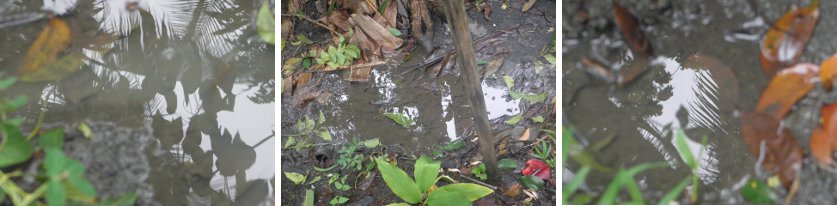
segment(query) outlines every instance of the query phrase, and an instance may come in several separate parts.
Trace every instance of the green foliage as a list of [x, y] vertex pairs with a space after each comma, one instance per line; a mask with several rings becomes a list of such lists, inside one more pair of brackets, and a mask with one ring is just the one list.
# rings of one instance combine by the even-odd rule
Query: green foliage
[[522, 118], [522, 114], [518, 114], [509, 118], [504, 122], [509, 125], [514, 125], [518, 123]]
[[564, 186], [563, 197], [563, 202], [565, 205], [568, 201], [568, 200], [575, 192], [583, 182], [586, 177], [592, 169], [592, 168], [588, 166], [584, 166], [586, 167], [582, 167], [579, 171], [577, 171], [571, 180], [568, 184]]
[[[298, 119], [294, 127], [298, 134], [286, 135], [288, 138], [284, 142], [282, 148], [286, 149], [290, 148], [295, 145], [294, 149], [298, 150], [314, 145], [308, 141], [313, 141], [311, 137], [315, 135], [318, 136], [324, 140], [329, 142], [333, 141], [332, 135], [328, 129], [322, 126], [326, 119], [321, 111], [319, 117], [316, 122], [312, 118], [306, 117], [303, 119]], [[307, 137], [309, 138], [301, 138], [297, 139], [296, 136]]]
[[633, 201], [633, 203], [644, 204], [644, 201], [641, 196], [641, 193], [633, 177], [639, 173], [654, 168], [664, 167], [668, 164], [660, 162], [661, 163], [643, 163], [628, 169], [620, 169], [617, 173], [614, 178], [608, 186], [600, 199], [598, 204], [614, 204], [618, 193], [621, 188], [625, 187]]
[[508, 169], [513, 170], [517, 168], [518, 166], [517, 162], [515, 160], [507, 158], [505, 158], [498, 161], [498, 168], [503, 169]]
[[747, 201], [754, 204], [775, 204], [775, 196], [767, 185], [767, 184], [762, 181], [755, 179], [750, 179], [742, 189], [741, 194], [744, 198]]
[[548, 164], [551, 168], [555, 168], [555, 161], [554, 154], [552, 148], [553, 143], [549, 142], [549, 140], [541, 140], [539, 144], [538, 145], [534, 147], [534, 152], [533, 156], [534, 156], [542, 160]]
[[331, 205], [337, 205], [346, 203], [349, 199], [349, 198], [342, 196], [337, 196], [330, 200], [329, 203]]
[[524, 186], [530, 189], [537, 191], [543, 189], [545, 182], [541, 179], [539, 177], [530, 175], [531, 176], [522, 176], [518, 177], [518, 182], [519, 182]]
[[354, 154], [360, 144], [356, 139], [348, 143], [348, 145], [342, 147], [338, 152], [339, 156], [336, 162], [339, 165], [344, 169], [349, 169], [353, 168], [359, 171], [362, 165], [362, 161], [364, 160], [364, 154]]
[[314, 206], [314, 191], [312, 190], [307, 189], [306, 192], [305, 198], [303, 204], [303, 206]]
[[275, 22], [273, 14], [267, 1], [263, 1], [263, 3], [259, 10], [256, 25], [258, 33], [262, 40], [272, 45], [275, 44]]
[[[387, 186], [400, 198], [408, 203], [416, 204], [422, 201], [422, 193], [426, 193], [435, 183], [441, 163], [440, 161], [434, 161], [425, 156], [421, 156], [415, 163], [415, 175], [418, 182], [414, 182], [403, 170], [387, 162], [385, 158], [375, 158], [379, 170]], [[491, 189], [480, 185], [468, 183], [456, 183], [443, 186], [427, 194], [426, 204], [431, 206], [442, 205], [470, 205], [471, 202], [483, 197], [493, 192]]]
[[29, 159], [33, 153], [33, 149], [30, 143], [24, 137], [16, 126], [4, 122], [0, 124], [4, 138], [2, 142], [0, 142], [0, 168], [2, 168], [21, 163]]
[[544, 117], [539, 115], [539, 116], [532, 117], [532, 121], [536, 123], [543, 123], [544, 119]]
[[472, 168], [471, 172], [477, 177], [481, 180], [485, 180], [487, 179], [487, 175], [485, 170], [485, 164], [481, 163], [479, 165], [473, 168]]
[[387, 117], [395, 122], [405, 128], [409, 128], [414, 122], [411, 118], [404, 114], [398, 113], [384, 113], [383, 115]]
[[303, 183], [304, 183], [307, 178], [308, 177], [304, 175], [299, 173], [291, 172], [286, 172], [284, 173], [286, 177], [287, 178], [292, 181], [295, 185], [299, 185]]
[[458, 139], [453, 141], [452, 141], [442, 147], [442, 149], [448, 151], [452, 151], [457, 150], [463, 147], [464, 147], [464, 141], [460, 139]]
[[508, 88], [513, 88], [514, 84], [514, 79], [510, 76], [507, 75], [503, 76], [503, 79]]
[[[346, 43], [346, 37], [340, 36], [337, 45], [330, 45], [324, 50], [318, 53], [316, 51], [312, 51], [309, 55], [309, 57], [315, 58], [315, 63], [318, 65], [325, 65], [329, 67], [333, 70], [338, 68], [342, 66], [346, 66], [351, 65], [354, 60], [359, 58], [361, 53], [360, 49], [354, 44]], [[312, 54], [316, 54], [318, 55], [311, 55]]]
[[389, 33], [396, 37], [398, 37], [402, 36], [402, 32], [399, 30], [394, 28], [388, 27], [387, 29]]
[[545, 93], [537, 94], [521, 93], [519, 92], [509, 91], [509, 95], [514, 99], [521, 99], [534, 103], [542, 102], [546, 100], [546, 95]]

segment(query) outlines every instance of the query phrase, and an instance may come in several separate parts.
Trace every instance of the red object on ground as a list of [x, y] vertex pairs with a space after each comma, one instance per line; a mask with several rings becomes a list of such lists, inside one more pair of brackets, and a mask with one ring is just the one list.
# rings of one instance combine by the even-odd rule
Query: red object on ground
[[527, 176], [530, 175], [536, 176], [544, 180], [546, 180], [550, 179], [551, 175], [551, 171], [549, 166], [544, 162], [540, 160], [536, 159], [531, 159], [526, 162], [527, 166], [522, 170], [522, 174]]

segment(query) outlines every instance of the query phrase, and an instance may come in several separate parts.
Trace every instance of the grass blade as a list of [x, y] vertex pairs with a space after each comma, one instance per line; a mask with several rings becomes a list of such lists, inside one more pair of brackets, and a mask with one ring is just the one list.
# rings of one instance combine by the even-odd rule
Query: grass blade
[[679, 183], [667, 194], [661, 198], [658, 204], [663, 205], [667, 205], [669, 204], [676, 199], [677, 199], [682, 192], [688, 185], [689, 181], [693, 175], [689, 175], [691, 176], [687, 177]]
[[592, 168], [588, 166], [584, 166], [578, 171], [570, 182], [564, 187], [563, 196], [563, 200], [562, 200], [565, 205], [568, 201], [570, 196], [573, 195], [578, 188], [583, 182], [586, 177], [592, 169]]

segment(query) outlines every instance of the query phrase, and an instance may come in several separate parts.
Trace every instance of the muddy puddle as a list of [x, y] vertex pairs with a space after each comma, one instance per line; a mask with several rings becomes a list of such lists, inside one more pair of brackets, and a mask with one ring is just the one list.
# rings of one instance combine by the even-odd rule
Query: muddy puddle
[[[434, 35], [430, 45], [438, 49], [428, 51], [417, 42], [410, 42], [410, 36], [403, 36], [406, 46], [395, 52], [403, 55], [385, 65], [373, 67], [368, 81], [347, 81], [348, 71], [315, 72], [308, 85], [331, 95], [325, 103], [312, 100], [301, 106], [294, 106], [294, 99], [301, 87], [284, 90], [281, 120], [283, 146], [282, 171], [308, 174], [308, 179], [323, 177], [319, 182], [296, 185], [287, 179], [282, 182], [282, 202], [300, 203], [305, 196], [305, 189], [315, 190], [315, 204], [326, 204], [336, 196], [348, 197], [347, 205], [383, 205], [402, 201], [387, 188], [377, 171], [367, 172], [343, 169], [335, 162], [342, 156], [340, 151], [355, 140], [361, 141], [378, 139], [383, 147], [358, 149], [362, 155], [386, 155], [399, 160], [399, 167], [411, 174], [414, 160], [421, 155], [430, 155], [433, 150], [454, 141], [464, 141], [466, 145], [461, 151], [445, 153], [438, 159], [451, 168], [467, 167], [476, 151], [476, 133], [464, 87], [465, 81], [458, 66], [449, 65], [434, 69], [432, 65], [419, 66], [453, 48], [450, 31], [440, 6], [434, 3], [429, 3]], [[541, 49], [554, 42], [555, 29], [553, 1], [540, 1], [526, 13], [520, 13], [523, 2], [511, 3], [507, 9], [501, 9], [503, 1], [486, 1], [492, 9], [491, 20], [486, 19], [481, 12], [474, 10], [473, 4], [468, 3], [469, 28], [474, 41], [479, 73], [486, 73], [481, 85], [486, 104], [488, 118], [495, 133], [514, 130], [510, 136], [519, 137], [527, 127], [537, 132], [544, 125], [528, 121], [531, 117], [540, 116], [550, 119], [550, 102], [555, 95], [555, 67], [542, 59]], [[294, 33], [307, 36], [317, 43], [329, 38], [324, 29], [305, 21], [295, 20]], [[327, 130], [332, 140], [326, 141], [319, 135], [305, 135], [298, 127], [298, 121], [319, 121], [324, 118], [323, 123], [318, 122], [315, 131]], [[333, 175], [348, 176], [352, 189], [344, 192], [333, 188], [327, 180]], [[544, 95], [544, 100], [534, 103], [510, 97], [509, 91]], [[415, 122], [406, 128], [387, 117], [384, 113], [401, 113]], [[288, 45], [283, 52], [284, 59], [298, 57], [307, 47]], [[524, 199], [492, 197], [482, 204], [516, 204]], [[311, 18], [320, 19], [314, 0], [300, 7]], [[533, 200], [537, 204], [552, 204], [554, 196], [554, 191], [542, 193], [541, 199]], [[508, 124], [503, 122], [518, 114], [525, 116], [519, 124]], [[512, 171], [509, 171], [500, 183], [514, 182]], [[511, 89], [504, 83], [503, 75], [513, 78], [514, 85]], [[333, 170], [322, 172], [312, 171], [311, 165], [320, 168], [337, 167]], [[501, 158], [526, 156], [524, 152], [515, 155], [505, 154]], [[541, 68], [536, 69], [535, 60], [542, 61]]]
[[[268, 205], [273, 201], [274, 157], [274, 47], [263, 42], [256, 34], [255, 16], [262, 2], [229, 0], [216, 1], [194, 0], [150, 1], [97, 0], [45, 1], [11, 1], [0, 1], [0, 21], [11, 22], [21, 19], [35, 20], [0, 28], [0, 43], [4, 49], [0, 54], [0, 67], [4, 77], [18, 75], [20, 81], [7, 91], [6, 96], [26, 95], [30, 103], [15, 113], [26, 118], [24, 129], [31, 130], [40, 111], [44, 112], [43, 129], [64, 128], [66, 139], [64, 149], [68, 156], [78, 159], [86, 167], [85, 174], [103, 198], [114, 198], [129, 192], [136, 193], [138, 205]], [[54, 25], [67, 25], [70, 46], [60, 52], [68, 56], [79, 54], [79, 58], [66, 60], [75, 72], [45, 72], [39, 76], [18, 72], [31, 45], [46, 28], [60, 33], [62, 29]], [[80, 124], [91, 128], [93, 136], [87, 139], [78, 129]], [[52, 14], [59, 17], [47, 20]]]
[[[699, 178], [699, 204], [748, 204], [740, 192], [750, 178], [767, 179], [769, 175], [757, 166], [759, 157], [751, 153], [739, 130], [739, 117], [743, 112], [753, 111], [759, 98], [770, 79], [761, 69], [759, 43], [770, 25], [794, 6], [805, 6], [810, 2], [736, 1], [665, 1], [645, 2], [623, 1], [624, 5], [636, 16], [655, 53], [646, 70], [630, 83], [621, 86], [607, 83], [597, 76], [588, 74], [583, 58], [594, 58], [617, 69], [637, 59], [637, 54], [631, 52], [613, 22], [613, 6], [611, 1], [563, 1], [564, 12], [561, 74], [563, 78], [562, 100], [564, 125], [574, 129], [574, 135], [586, 146], [612, 135], [617, 136], [609, 145], [594, 155], [600, 163], [613, 168], [627, 168], [644, 163], [663, 162], [669, 166], [640, 173], [635, 177], [645, 199], [651, 201], [659, 200], [691, 172], [680, 153], [674, 137], [675, 131], [682, 129], [688, 138], [686, 143], [702, 167], [695, 173]], [[800, 186], [791, 204], [833, 204], [836, 200], [828, 191], [835, 187], [833, 173], [819, 168], [806, 154], [800, 176]], [[816, 112], [823, 101], [824, 91], [818, 87], [798, 103], [782, 124], [797, 137], [796, 141], [806, 149], [813, 125], [817, 122]], [[837, 51], [832, 33], [835, 13], [823, 12], [800, 62], [812, 62], [817, 64]], [[591, 172], [581, 190], [596, 197], [601, 194], [613, 178], [613, 173]], [[569, 166], [565, 165], [564, 178], [565, 184], [581, 166], [571, 160]], [[778, 204], [785, 200], [786, 190], [774, 187]], [[819, 8], [823, 11], [836, 7], [835, 2], [822, 1]], [[684, 197], [676, 200], [682, 204], [690, 202]], [[626, 202], [630, 198], [624, 194], [619, 199]], [[706, 145], [700, 142], [705, 135]]]

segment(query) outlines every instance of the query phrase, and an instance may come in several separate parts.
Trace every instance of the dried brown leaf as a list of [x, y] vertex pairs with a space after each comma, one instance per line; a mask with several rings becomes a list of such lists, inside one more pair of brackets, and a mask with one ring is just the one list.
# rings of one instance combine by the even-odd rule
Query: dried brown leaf
[[635, 16], [628, 11], [625, 7], [621, 5], [620, 1], [613, 1], [615, 22], [625, 40], [633, 52], [641, 56], [654, 56], [654, 53], [644, 32], [639, 27], [639, 22]]
[[360, 15], [356, 14], [352, 14], [350, 21], [357, 25], [360, 30], [355, 32], [361, 32], [365, 33], [368, 37], [383, 48], [393, 50], [399, 47], [403, 42], [401, 39], [396, 37], [389, 33], [390, 32], [373, 19], [367, 16]]
[[421, 42], [423, 47], [428, 51], [432, 50], [430, 43], [430, 41], [433, 37], [433, 23], [429, 15], [428, 8], [427, 10], [426, 0], [411, 0], [411, 27], [412, 35]]
[[760, 45], [761, 49], [760, 58], [764, 72], [771, 77], [777, 73], [779, 69], [795, 64], [805, 49], [818, 20], [819, 14], [818, 3], [814, 3], [809, 6], [795, 9], [784, 14], [776, 23], [765, 35]]
[[338, 9], [331, 13], [331, 15], [323, 17], [319, 21], [326, 25], [331, 27], [338, 32], [343, 33], [349, 30], [352, 26], [349, 21], [349, 12], [345, 9]]
[[395, 2], [393, 2], [397, 0], [389, 0], [383, 14], [384, 19], [387, 21], [386, 27], [389, 27], [396, 28], [397, 22], [397, 12], [398, 14], [397, 6]]
[[522, 12], [525, 12], [529, 10], [537, 1], [538, 0], [529, 0], [528, 2], [524, 4], [522, 8]]
[[489, 4], [487, 3], [482, 3], [481, 6], [481, 10], [482, 8], [483, 15], [486, 20], [491, 20], [490, 15], [492, 10]]
[[793, 105], [807, 94], [811, 90], [812, 90], [817, 79], [818, 68], [816, 64], [800, 63], [790, 68], [784, 69], [771, 80], [767, 87], [763, 92], [756, 107], [756, 111], [763, 113], [772, 117], [777, 120], [781, 120], [789, 112]]
[[[782, 184], [787, 188], [798, 176], [802, 163], [802, 149], [788, 130], [784, 129], [779, 130], [779, 121], [768, 115], [755, 112], [743, 114], [740, 118], [740, 131], [751, 153], [757, 158], [764, 151], [762, 167], [771, 174], [779, 175]], [[761, 150], [763, 143], [765, 151]]]

